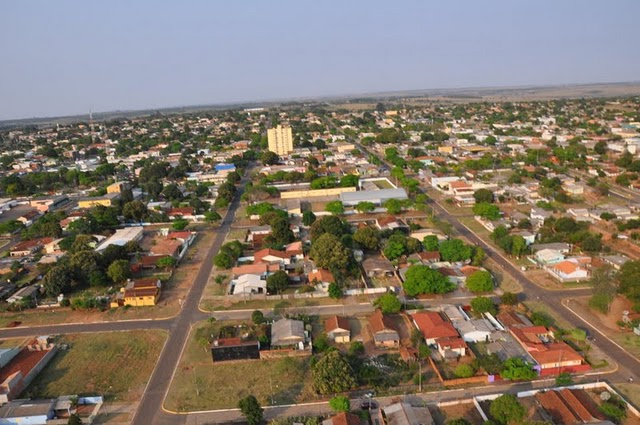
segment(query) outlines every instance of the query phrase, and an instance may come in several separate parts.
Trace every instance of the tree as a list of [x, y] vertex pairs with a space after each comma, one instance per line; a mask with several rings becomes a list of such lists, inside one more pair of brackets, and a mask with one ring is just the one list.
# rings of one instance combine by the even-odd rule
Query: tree
[[288, 218], [276, 217], [271, 223], [271, 234], [267, 238], [268, 241], [273, 244], [279, 246], [286, 245], [294, 240], [294, 235], [291, 229], [290, 224]]
[[335, 201], [332, 201], [326, 204], [325, 209], [328, 213], [329, 212], [334, 215], [340, 215], [342, 214], [346, 211], [342, 202], [338, 200]]
[[328, 291], [329, 297], [334, 299], [338, 299], [342, 298], [344, 294], [342, 286], [338, 283], [336, 282], [331, 282], [328, 287]]
[[479, 315], [483, 313], [489, 313], [495, 316], [496, 312], [496, 308], [493, 302], [490, 298], [486, 297], [477, 297], [472, 299], [470, 303], [472, 309], [475, 313]]
[[228, 269], [232, 267], [234, 263], [234, 259], [233, 258], [229, 253], [225, 252], [220, 252], [219, 254], [215, 256], [214, 261], [214, 265], [219, 268], [224, 269]]
[[423, 242], [424, 249], [427, 251], [438, 251], [439, 245], [439, 241], [436, 235], [429, 235], [424, 237]]
[[496, 205], [484, 202], [473, 205], [473, 212], [475, 215], [491, 221], [500, 219], [500, 209]]
[[475, 373], [475, 372], [472, 367], [468, 364], [466, 364], [462, 363], [457, 366], [454, 371], [454, 375], [458, 378], [467, 378], [472, 377]]
[[511, 292], [504, 292], [502, 296], [501, 297], [501, 303], [505, 305], [510, 305], [512, 306], [517, 304], [518, 303], [518, 299], [517, 295]]
[[263, 420], [263, 410], [255, 396], [249, 395], [238, 401], [238, 407], [249, 425], [259, 425]]
[[219, 222], [222, 218], [218, 212], [214, 211], [208, 211], [204, 213], [206, 223], [214, 223]]
[[174, 257], [168, 256], [166, 256], [161, 258], [156, 261], [156, 266], [161, 268], [168, 269], [175, 267], [177, 263], [177, 261]]
[[555, 382], [556, 386], [568, 386], [573, 384], [573, 380], [570, 373], [565, 372], [561, 372], [556, 378]]
[[374, 250], [378, 248], [380, 243], [380, 232], [375, 228], [371, 226], [366, 226], [364, 227], [358, 228], [354, 234], [354, 240], [362, 247], [370, 250]]
[[262, 153], [260, 157], [260, 161], [265, 165], [273, 165], [278, 163], [280, 159], [278, 155], [275, 153], [270, 151], [266, 151]]
[[511, 242], [511, 254], [517, 257], [519, 257], [526, 252], [527, 246], [525, 239], [520, 235], [516, 235], [512, 237]]
[[415, 264], [409, 267], [405, 275], [405, 281], [403, 285], [404, 290], [407, 295], [414, 296], [421, 294], [443, 294], [451, 291], [455, 289], [456, 285], [443, 275], [427, 266]]
[[314, 390], [319, 394], [324, 395], [340, 393], [350, 390], [355, 387], [356, 383], [353, 370], [350, 365], [338, 350], [330, 350], [312, 367], [312, 377]]
[[513, 422], [520, 422], [526, 417], [526, 410], [514, 395], [510, 394], [504, 394], [492, 401], [489, 410], [492, 417], [501, 424], [507, 424]]
[[488, 189], [482, 188], [477, 190], [476, 190], [473, 195], [474, 198], [476, 203], [492, 203], [494, 200], [493, 192]]
[[387, 212], [392, 215], [396, 215], [401, 213], [404, 205], [402, 201], [398, 199], [393, 198], [386, 201], [385, 201], [383, 205]]
[[186, 219], [180, 218], [178, 218], [172, 222], [172, 228], [175, 230], [179, 231], [183, 230], [187, 227], [189, 223]]
[[343, 176], [340, 180], [340, 186], [343, 187], [356, 187], [358, 186], [359, 178], [357, 175], [356, 175], [351, 174]]
[[467, 245], [462, 241], [458, 239], [451, 239], [443, 241], [439, 245], [439, 251], [443, 260], [452, 262], [468, 260], [472, 257], [473, 253], [472, 247]]
[[162, 193], [167, 199], [172, 200], [179, 200], [183, 198], [183, 195], [179, 188], [174, 184], [170, 184], [166, 186], [163, 188]]
[[53, 267], [48, 271], [43, 280], [43, 286], [45, 293], [48, 297], [57, 297], [58, 295], [67, 291], [73, 287], [72, 276], [70, 269], [63, 265]]
[[79, 280], [86, 283], [90, 274], [95, 271], [101, 268], [100, 265], [101, 259], [100, 254], [92, 250], [87, 250], [81, 251], [72, 254], [69, 260], [69, 265], [77, 278]]
[[515, 380], [530, 380], [536, 377], [537, 375], [536, 371], [532, 369], [531, 365], [522, 359], [518, 357], [508, 358], [504, 363], [503, 368], [501, 375], [504, 379]]
[[84, 234], [80, 234], [75, 237], [69, 251], [71, 253], [76, 253], [81, 251], [85, 251], [92, 250], [95, 242], [92, 236]]
[[406, 242], [406, 236], [400, 233], [395, 233], [388, 238], [384, 245], [383, 252], [386, 258], [390, 260], [394, 260], [400, 257], [405, 254], [407, 249]]
[[342, 396], [337, 396], [330, 399], [329, 404], [332, 410], [338, 413], [343, 412], [348, 412], [350, 409], [350, 401], [348, 397], [340, 395]]
[[471, 425], [471, 424], [467, 419], [463, 418], [457, 418], [446, 422], [446, 425]]
[[594, 152], [601, 155], [605, 154], [607, 150], [607, 142], [602, 140], [599, 140], [594, 146]]
[[267, 288], [270, 293], [275, 293], [279, 294], [288, 287], [289, 283], [289, 278], [288, 273], [282, 270], [279, 270], [267, 277]]
[[146, 206], [143, 202], [135, 200], [137, 201], [132, 201], [125, 204], [123, 208], [123, 216], [127, 219], [132, 220], [138, 222], [142, 221], [148, 214], [148, 211]]
[[369, 213], [375, 210], [375, 204], [371, 202], [367, 201], [360, 201], [355, 207], [356, 210], [361, 213]]
[[345, 269], [349, 263], [350, 257], [350, 252], [335, 235], [326, 232], [313, 242], [309, 255], [314, 261], [317, 267], [324, 268], [331, 270], [336, 269]]
[[257, 325], [259, 325], [265, 322], [265, 318], [263, 313], [259, 310], [256, 310], [252, 312], [252, 322]]
[[478, 270], [470, 275], [467, 279], [465, 283], [467, 287], [470, 291], [475, 293], [488, 292], [493, 290], [494, 286], [493, 279], [491, 275], [488, 271], [484, 270]]
[[316, 218], [315, 214], [311, 211], [304, 211], [303, 214], [302, 219], [303, 225], [307, 226], [311, 226], [316, 220]]
[[121, 283], [125, 281], [129, 278], [131, 273], [131, 269], [130, 264], [128, 260], [116, 260], [108, 266], [107, 270], [107, 274], [112, 280], [115, 284]]
[[382, 313], [387, 314], [392, 314], [397, 313], [401, 310], [402, 306], [401, 302], [395, 294], [391, 293], [386, 293], [375, 300], [374, 305], [380, 309]]
[[640, 301], [640, 261], [629, 261], [622, 265], [618, 273], [617, 278], [619, 282], [619, 291], [623, 294], [627, 296], [630, 300], [635, 302]]
[[338, 237], [341, 237], [343, 234], [348, 233], [347, 227], [339, 217], [331, 215], [333, 216], [325, 216], [315, 221], [312, 225], [310, 229], [310, 235], [312, 242], [318, 238], [323, 234], [328, 233]]
[[70, 415], [68, 420], [67, 425], [81, 425], [83, 424], [82, 420], [76, 413]]

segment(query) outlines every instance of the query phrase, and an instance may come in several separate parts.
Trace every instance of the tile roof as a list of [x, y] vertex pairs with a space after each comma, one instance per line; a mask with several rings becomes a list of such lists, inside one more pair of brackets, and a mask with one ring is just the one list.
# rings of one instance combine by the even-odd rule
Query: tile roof
[[380, 332], [388, 330], [395, 331], [394, 327], [388, 317], [383, 314], [380, 310], [376, 310], [373, 314], [368, 317], [368, 321], [371, 328], [371, 330], [374, 334]]
[[457, 331], [450, 322], [445, 320], [438, 312], [428, 311], [415, 313], [411, 316], [418, 328], [426, 339], [436, 339], [441, 338], [460, 337]]
[[331, 316], [325, 320], [325, 332], [330, 332], [334, 330], [339, 329], [350, 330], [350, 325], [348, 320], [346, 317], [338, 316]]

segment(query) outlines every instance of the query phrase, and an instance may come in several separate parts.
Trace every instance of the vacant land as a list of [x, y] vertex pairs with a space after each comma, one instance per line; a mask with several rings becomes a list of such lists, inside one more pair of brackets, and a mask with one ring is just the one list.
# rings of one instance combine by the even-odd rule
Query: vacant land
[[209, 349], [196, 335], [213, 332], [218, 325], [204, 322], [192, 329], [186, 347], [171, 385], [164, 407], [170, 410], [182, 412], [209, 409], [235, 408], [239, 399], [250, 394], [255, 395], [262, 405], [287, 404], [310, 400], [313, 396], [310, 385], [310, 377], [309, 358], [299, 358], [287, 357], [280, 359], [213, 363]]
[[135, 401], [140, 399], [166, 339], [166, 331], [137, 331], [68, 335], [58, 338], [57, 343], [69, 345], [68, 350], [61, 350], [26, 390], [24, 396], [35, 398], [49, 398], [67, 394], [90, 395], [104, 395], [108, 400], [127, 401]]

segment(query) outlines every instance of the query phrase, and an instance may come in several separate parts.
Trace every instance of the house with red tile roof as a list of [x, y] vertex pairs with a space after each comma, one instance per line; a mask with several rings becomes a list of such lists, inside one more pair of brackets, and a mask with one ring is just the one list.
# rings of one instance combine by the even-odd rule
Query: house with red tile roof
[[414, 325], [419, 329], [428, 345], [435, 345], [437, 340], [448, 338], [458, 338], [459, 334], [452, 324], [452, 323], [442, 317], [439, 312], [429, 311], [422, 311], [411, 315]]
[[377, 311], [368, 317], [369, 328], [373, 336], [375, 347], [396, 348], [400, 345], [400, 338], [389, 317], [385, 316], [380, 310], [375, 310]]
[[310, 273], [309, 273], [307, 277], [309, 282], [314, 282], [324, 284], [334, 283], [335, 279], [333, 275], [329, 270], [323, 269], [318, 269]]
[[289, 265], [291, 262], [291, 254], [286, 252], [281, 251], [269, 248], [265, 248], [258, 251], [254, 253], [254, 263], [279, 264]]
[[450, 337], [448, 338], [440, 338], [436, 340], [436, 344], [438, 351], [443, 358], [448, 359], [461, 357], [466, 355], [468, 347], [466, 343], [462, 338], [456, 337]]
[[329, 418], [323, 421], [321, 425], [360, 425], [361, 423], [360, 417], [352, 413], [348, 412], [342, 412]]
[[327, 334], [328, 338], [338, 343], [348, 343], [350, 340], [350, 326], [348, 318], [340, 316], [331, 316], [325, 320], [325, 333]]

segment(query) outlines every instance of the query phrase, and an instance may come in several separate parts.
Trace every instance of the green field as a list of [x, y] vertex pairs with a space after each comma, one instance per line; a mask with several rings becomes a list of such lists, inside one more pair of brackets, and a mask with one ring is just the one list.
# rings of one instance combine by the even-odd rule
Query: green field
[[50, 398], [62, 395], [101, 395], [112, 401], [139, 401], [145, 386], [154, 368], [167, 336], [166, 332], [157, 330], [66, 335], [57, 339], [56, 344], [69, 344], [69, 350], [60, 350], [51, 361], [26, 390], [22, 397], [39, 398]]

